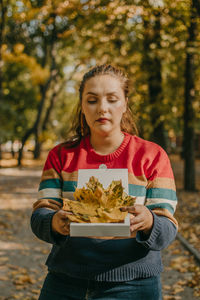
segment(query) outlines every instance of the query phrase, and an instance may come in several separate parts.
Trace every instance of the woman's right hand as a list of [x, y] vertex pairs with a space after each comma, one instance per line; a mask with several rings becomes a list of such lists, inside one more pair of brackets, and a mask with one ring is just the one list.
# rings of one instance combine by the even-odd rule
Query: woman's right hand
[[65, 211], [61, 209], [60, 208], [54, 215], [52, 219], [52, 228], [53, 232], [58, 233], [62, 235], [69, 235], [70, 233], [70, 222], [68, 218], [68, 215], [72, 213]]

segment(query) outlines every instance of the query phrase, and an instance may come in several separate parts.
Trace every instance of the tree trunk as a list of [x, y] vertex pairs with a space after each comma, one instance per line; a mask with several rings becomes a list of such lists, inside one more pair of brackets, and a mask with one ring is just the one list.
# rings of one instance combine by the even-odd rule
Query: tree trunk
[[35, 136], [35, 142], [34, 155], [34, 159], [36, 159], [40, 157], [41, 148], [41, 144], [39, 140], [39, 135], [37, 130], [36, 129]]
[[22, 139], [22, 145], [20, 149], [19, 148], [18, 162], [18, 166], [20, 166], [23, 153], [23, 149], [26, 142], [30, 136], [31, 134], [35, 134], [35, 136], [38, 136], [39, 134], [39, 130], [40, 122], [46, 99], [46, 93], [48, 89], [50, 83], [53, 78], [52, 73], [49, 78], [49, 79], [45, 85], [40, 87], [41, 91], [41, 100], [39, 104], [37, 115], [34, 125], [29, 129], [27, 131]]
[[[43, 98], [46, 103], [46, 101], [47, 91], [53, 79], [56, 79], [58, 71], [57, 72], [56, 63], [56, 53], [55, 44], [57, 37], [55, 21], [56, 16], [53, 12], [51, 16], [54, 20], [52, 24], [54, 25], [51, 38], [51, 48], [50, 52], [51, 66], [51, 74], [48, 85], [45, 88], [43, 93]], [[42, 128], [43, 126], [44, 121], [42, 121], [41, 116], [40, 117], [39, 121], [35, 130], [35, 139], [34, 158], [36, 159], [40, 157], [41, 150], [41, 146], [42, 144], [40, 140], [40, 135], [43, 130]], [[44, 109], [44, 104], [43, 107]]]
[[[68, 79], [63, 81], [61, 85], [59, 85], [59, 75], [56, 75], [54, 80], [55, 82], [54, 89], [51, 96], [48, 108], [46, 110], [45, 116], [44, 116], [42, 125], [41, 126], [41, 132], [43, 132], [48, 129], [47, 128], [50, 118], [52, 112], [57, 98], [60, 92], [62, 91], [66, 84], [66, 82], [72, 79], [73, 75], [79, 66], [81, 64], [77, 64], [75, 68], [74, 67], [74, 71]], [[39, 158], [42, 147], [42, 143], [39, 139], [39, 136], [38, 131], [35, 135], [35, 144], [34, 155], [34, 159]]]
[[150, 114], [151, 122], [153, 129], [151, 140], [157, 143], [165, 149], [167, 149], [167, 141], [164, 126], [164, 122], [160, 118], [162, 114], [162, 110], [161, 110], [163, 98], [162, 91], [162, 70], [161, 61], [157, 54], [157, 50], [156, 52], [155, 49], [151, 49], [151, 44], [155, 45], [156, 49], [160, 49], [160, 31], [161, 27], [160, 22], [160, 12], [155, 11], [154, 15], [156, 19], [153, 23], [148, 20], [144, 21], [145, 32], [144, 41], [144, 59], [143, 61], [147, 76], [148, 88], [149, 96], [149, 100], [151, 108]]
[[25, 144], [27, 140], [34, 131], [35, 130], [34, 125], [32, 128], [28, 129], [24, 136], [23, 137], [21, 142], [21, 146], [18, 153], [18, 166], [21, 166], [21, 162], [23, 155], [23, 151]]
[[14, 147], [14, 143], [15, 142], [11, 141], [11, 150], [12, 158], [16, 157], [15, 156]]
[[197, 14], [200, 16], [200, 0], [193, 0], [193, 7], [197, 8], [196, 9]]
[[2, 157], [2, 145], [0, 141], [0, 169], [2, 167], [1, 163]]
[[2, 56], [2, 46], [4, 38], [3, 34], [5, 25], [5, 19], [7, 8], [7, 4], [5, 4], [3, 0], [0, 0], [0, 102], [3, 101], [3, 96], [2, 83], [3, 79], [2, 70], [3, 65]]
[[[56, 77], [57, 73], [55, 61], [56, 52], [54, 48], [55, 48], [55, 42], [56, 40], [55, 33], [54, 31], [52, 41], [50, 45], [51, 46], [50, 53], [51, 65], [51, 69], [50, 76], [48, 80], [44, 85], [40, 86], [41, 97], [41, 101], [40, 101], [37, 114], [36, 119], [32, 128], [28, 129], [24, 136], [22, 140], [22, 145], [19, 151], [18, 160], [18, 166], [21, 165], [21, 161], [23, 152], [23, 150], [25, 143], [32, 133], [33, 134], [35, 135], [36, 142], [35, 140], [34, 158], [38, 158], [40, 154], [40, 147], [36, 144], [38, 144], [38, 139], [40, 135], [41, 131], [41, 121], [43, 110], [44, 112], [45, 105], [47, 98], [47, 92], [49, 88], [50, 84], [55, 77]], [[46, 60], [46, 56], [45, 54], [45, 58]], [[45, 49], [47, 49], [46, 46]]]
[[185, 90], [184, 113], [184, 131], [183, 146], [184, 168], [184, 189], [190, 191], [195, 191], [195, 138], [194, 123], [195, 113], [193, 107], [194, 97], [195, 99], [194, 92], [195, 85], [194, 82], [194, 54], [187, 48], [191, 48], [195, 39], [196, 20], [195, 19], [196, 13], [193, 6], [191, 6], [191, 11], [190, 26], [188, 29], [188, 36], [186, 52], [187, 51], [186, 57], [185, 68]]

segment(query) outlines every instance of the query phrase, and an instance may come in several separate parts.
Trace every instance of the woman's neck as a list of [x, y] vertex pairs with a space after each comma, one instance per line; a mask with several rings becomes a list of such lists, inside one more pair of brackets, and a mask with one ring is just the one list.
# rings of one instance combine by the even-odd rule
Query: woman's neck
[[101, 136], [93, 134], [93, 135], [91, 134], [90, 142], [95, 152], [101, 155], [106, 155], [112, 153], [119, 148], [119, 147], [123, 141], [124, 137], [124, 134], [120, 131], [121, 132], [112, 133], [111, 135]]

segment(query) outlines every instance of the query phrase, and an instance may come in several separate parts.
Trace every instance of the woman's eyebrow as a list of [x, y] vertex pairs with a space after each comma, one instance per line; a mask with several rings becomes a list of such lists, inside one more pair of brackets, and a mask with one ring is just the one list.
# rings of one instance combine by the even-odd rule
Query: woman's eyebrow
[[[89, 92], [91, 91], [87, 92], [87, 96], [88, 94], [97, 96], [99, 95], [93, 92]], [[105, 93], [108, 95], [116, 95], [116, 92], [107, 92], [109, 93]]]
[[108, 93], [106, 94], [108, 95], [117, 95], [116, 92], [110, 92]]
[[97, 94], [93, 92], [88, 91], [90, 92], [87, 93], [88, 96], [88, 94], [97, 96]]

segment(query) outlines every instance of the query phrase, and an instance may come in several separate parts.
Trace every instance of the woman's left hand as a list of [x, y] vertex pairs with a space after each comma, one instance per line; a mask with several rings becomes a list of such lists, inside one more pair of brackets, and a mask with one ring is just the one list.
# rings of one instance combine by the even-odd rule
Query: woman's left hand
[[122, 206], [121, 211], [128, 211], [130, 214], [130, 228], [131, 234], [132, 234], [137, 231], [143, 231], [145, 235], [150, 233], [153, 226], [153, 216], [149, 209], [143, 205], [137, 204], [135, 204], [135, 205], [127, 207], [123, 207]]

